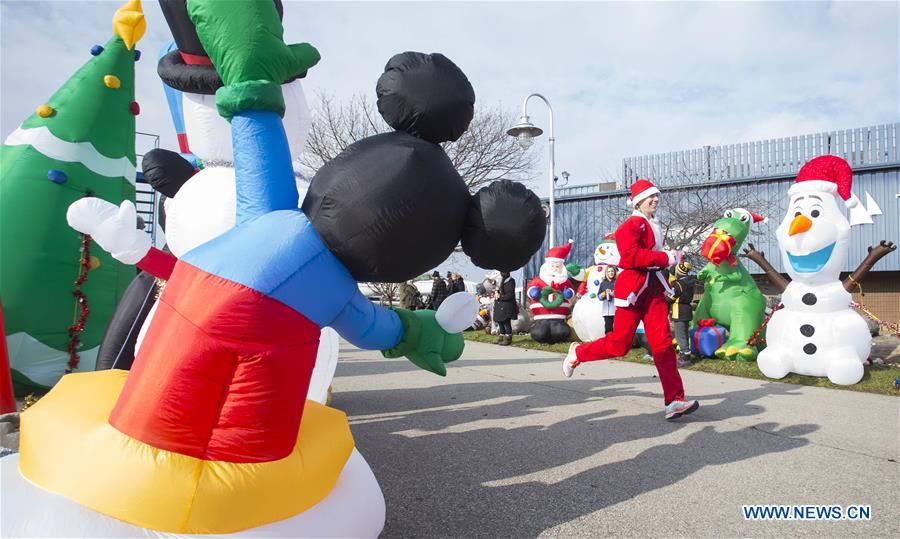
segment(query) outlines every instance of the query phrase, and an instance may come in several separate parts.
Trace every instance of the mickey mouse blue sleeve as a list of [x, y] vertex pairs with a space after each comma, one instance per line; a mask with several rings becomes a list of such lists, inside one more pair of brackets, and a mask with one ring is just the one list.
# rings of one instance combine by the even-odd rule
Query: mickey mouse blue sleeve
[[231, 122], [234, 156], [235, 174], [237, 181], [237, 225], [269, 212], [286, 209], [296, 209], [298, 205], [298, 195], [288, 143], [281, 119], [276, 112], [247, 110], [235, 114]]
[[355, 291], [348, 302], [337, 316], [329, 325], [351, 344], [364, 349], [375, 350], [385, 350], [395, 347], [400, 341], [403, 335], [403, 327], [398, 315], [394, 312], [374, 304], [359, 292]]

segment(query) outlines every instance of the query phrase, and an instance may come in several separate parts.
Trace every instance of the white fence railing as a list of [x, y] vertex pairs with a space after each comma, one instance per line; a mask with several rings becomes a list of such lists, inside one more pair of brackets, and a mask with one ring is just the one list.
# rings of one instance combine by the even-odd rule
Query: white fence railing
[[736, 144], [625, 158], [623, 162], [623, 184], [627, 187], [639, 178], [649, 178], [660, 186], [674, 186], [789, 175], [796, 174], [804, 163], [816, 156], [829, 154], [844, 157], [854, 168], [899, 163], [900, 159], [900, 122], [868, 127]]

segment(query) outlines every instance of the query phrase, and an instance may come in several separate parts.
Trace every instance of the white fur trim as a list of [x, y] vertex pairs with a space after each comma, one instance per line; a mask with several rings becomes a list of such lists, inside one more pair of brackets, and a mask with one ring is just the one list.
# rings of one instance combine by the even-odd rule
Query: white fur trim
[[565, 319], [566, 315], [545, 314], [547, 315], [534, 315], [533, 318], [534, 320], [553, 319]]
[[545, 262], [554, 261], [564, 262], [565, 259], [556, 257], [545, 257]]
[[816, 192], [822, 192], [831, 194], [834, 196], [839, 196], [837, 192], [837, 185], [835, 182], [823, 180], [806, 180], [808, 181], [795, 182], [789, 189], [788, 194], [792, 196], [796, 194]]
[[656, 276], [662, 284], [666, 293], [671, 294], [673, 293], [673, 290], [666, 279], [660, 271], [654, 272]]
[[[532, 300], [535, 301], [529, 305], [529, 309], [535, 310], [536, 309], [549, 309], [551, 308], [545, 307], [536, 300]], [[555, 307], [557, 309], [559, 308], [570, 307], [572, 303], [565, 299], [559, 306]]]
[[79, 163], [95, 173], [109, 178], [123, 177], [134, 186], [136, 175], [136, 167], [126, 157], [112, 158], [103, 155], [89, 142], [69, 142], [56, 137], [45, 125], [35, 128], [20, 128], [13, 132], [6, 140], [4, 144], [9, 146], [24, 145], [30, 145], [43, 155], [61, 161]]
[[631, 199], [631, 204], [636, 206], [643, 200], [655, 194], [659, 194], [660, 190], [655, 186], [646, 189]]

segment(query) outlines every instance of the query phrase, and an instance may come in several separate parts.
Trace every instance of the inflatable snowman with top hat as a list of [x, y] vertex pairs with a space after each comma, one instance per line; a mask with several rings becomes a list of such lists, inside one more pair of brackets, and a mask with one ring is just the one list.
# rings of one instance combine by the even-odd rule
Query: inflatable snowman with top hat
[[[178, 47], [160, 58], [157, 70], [164, 84], [182, 94], [185, 135], [178, 137], [182, 152], [193, 154], [203, 166], [198, 172], [176, 152], [162, 149], [151, 150], [143, 159], [142, 167], [147, 180], [161, 195], [161, 212], [164, 217], [163, 236], [172, 255], [177, 258], [233, 228], [235, 224], [236, 189], [231, 125], [216, 111], [215, 93], [223, 84], [200, 41], [189, 17], [185, 0], [161, 0], [160, 5]], [[98, 368], [130, 368], [156, 310], [156, 304], [146, 282], [133, 298], [123, 298], [101, 344]], [[285, 104], [284, 127], [291, 156], [295, 161], [302, 153], [312, 121], [300, 80], [304, 74], [284, 82], [281, 88]], [[119, 234], [129, 249], [111, 255], [126, 264], [134, 264], [164, 283], [168, 278], [173, 262], [162, 264], [169, 271], [159, 271], [158, 264], [146, 264], [145, 255], [160, 261], [161, 253], [149, 245], [145, 234], [135, 233], [134, 227], [126, 224], [134, 221], [134, 206], [117, 209], [122, 226]], [[335, 330], [326, 327], [321, 331], [316, 366], [308, 397], [324, 404], [336, 368], [339, 340]], [[69, 210], [70, 224], [99, 228], [102, 200], [95, 199]], [[299, 205], [303, 202], [309, 184], [298, 179]], [[280, 0], [274, 2], [280, 19], [284, 14]], [[148, 280], [140, 274], [135, 280]], [[112, 215], [112, 209], [105, 208], [106, 213]], [[148, 312], [146, 305], [148, 301], [152, 304]], [[79, 217], [79, 210], [87, 215]]]
[[[869, 214], [851, 191], [852, 171], [846, 160], [833, 156], [820, 156], [805, 164], [788, 192], [790, 199], [787, 213], [776, 232], [785, 267], [792, 280], [785, 289], [782, 298], [784, 308], [774, 313], [767, 327], [767, 348], [760, 353], [757, 360], [761, 372], [771, 378], [781, 378], [791, 372], [815, 376], [827, 376], [832, 383], [846, 385], [857, 383], [864, 376], [863, 364], [870, 354], [871, 338], [866, 322], [850, 306], [852, 297], [839, 278], [847, 259], [851, 224], [870, 222]], [[851, 219], [850, 223], [839, 206], [839, 201], [850, 207]]]

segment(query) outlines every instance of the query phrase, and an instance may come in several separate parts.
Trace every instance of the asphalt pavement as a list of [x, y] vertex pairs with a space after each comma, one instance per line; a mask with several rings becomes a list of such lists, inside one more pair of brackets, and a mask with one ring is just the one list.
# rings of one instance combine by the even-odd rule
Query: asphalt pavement
[[[581, 365], [572, 379], [562, 378], [561, 355], [467, 341], [464, 356], [449, 367], [446, 379], [420, 370], [404, 359], [389, 360], [342, 343], [332, 404], [348, 413], [357, 447], [370, 464], [386, 496], [387, 521], [383, 537], [504, 537], [561, 536], [715, 537], [830, 536], [900, 537], [900, 398], [747, 379], [697, 372], [681, 372], [689, 398], [701, 400], [699, 411], [673, 422], [664, 421], [661, 389], [654, 367], [614, 360]], [[870, 506], [870, 520], [746, 520], [742, 507], [754, 504], [790, 506], [793, 515], [812, 514], [795, 506]]]

